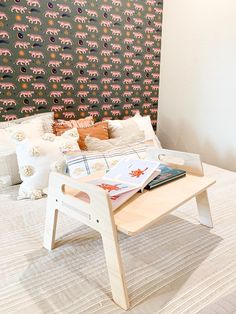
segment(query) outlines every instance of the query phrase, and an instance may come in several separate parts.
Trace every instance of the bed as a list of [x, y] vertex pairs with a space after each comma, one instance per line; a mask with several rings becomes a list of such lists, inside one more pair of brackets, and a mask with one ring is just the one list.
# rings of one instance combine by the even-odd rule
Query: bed
[[[217, 183], [209, 189], [209, 194], [214, 224], [214, 229], [209, 229], [199, 225], [194, 201], [190, 201], [170, 215], [165, 216], [160, 223], [138, 236], [128, 237], [124, 234], [120, 235], [120, 245], [125, 267], [127, 285], [131, 301], [131, 313], [213, 313], [220, 309], [220, 313], [232, 313], [232, 309], [236, 310], [236, 227], [236, 173], [209, 165], [204, 164], [205, 175], [216, 178]], [[42, 247], [46, 198], [35, 201], [28, 200], [16, 201], [18, 185], [1, 190], [0, 195], [0, 231], [1, 235], [0, 258], [1, 267], [0, 296], [0, 312], [7, 313], [124, 313], [121, 309], [113, 303], [101, 240], [98, 233], [63, 215], [59, 215], [58, 232], [58, 247], [50, 253]]]

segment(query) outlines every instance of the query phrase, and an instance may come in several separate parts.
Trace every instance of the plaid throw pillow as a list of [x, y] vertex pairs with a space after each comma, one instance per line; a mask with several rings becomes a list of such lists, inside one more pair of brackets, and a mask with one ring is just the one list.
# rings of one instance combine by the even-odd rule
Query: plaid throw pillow
[[113, 166], [120, 160], [125, 157], [144, 159], [146, 157], [146, 153], [150, 145], [142, 144], [141, 145], [129, 146], [123, 149], [119, 148], [104, 152], [105, 153], [91, 152], [70, 152], [65, 155], [66, 161], [69, 171], [70, 176], [74, 178], [80, 178], [84, 176], [88, 175], [94, 172], [104, 170], [109, 170]]

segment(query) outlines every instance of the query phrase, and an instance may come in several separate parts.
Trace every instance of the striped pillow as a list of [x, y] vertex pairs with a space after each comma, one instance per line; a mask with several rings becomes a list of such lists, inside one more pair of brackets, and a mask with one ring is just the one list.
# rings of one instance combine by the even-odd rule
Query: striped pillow
[[147, 151], [151, 145], [141, 144], [139, 145], [129, 146], [125, 148], [119, 148], [110, 150], [103, 153], [93, 152], [71, 152], [65, 154], [66, 161], [69, 171], [70, 176], [74, 178], [80, 178], [88, 175], [94, 172], [104, 170], [109, 170], [113, 166], [120, 160], [125, 157], [145, 159]]

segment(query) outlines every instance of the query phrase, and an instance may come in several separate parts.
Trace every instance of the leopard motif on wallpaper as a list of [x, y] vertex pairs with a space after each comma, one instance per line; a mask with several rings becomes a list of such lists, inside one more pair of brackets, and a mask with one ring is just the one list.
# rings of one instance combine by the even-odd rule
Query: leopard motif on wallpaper
[[142, 114], [151, 116], [152, 123], [156, 124], [158, 104], [162, 10], [162, 1], [154, 0], [50, 0], [0, 0], [0, 120], [12, 120], [24, 116], [53, 110], [56, 118], [72, 119], [92, 115], [96, 120], [132, 117], [138, 110]]

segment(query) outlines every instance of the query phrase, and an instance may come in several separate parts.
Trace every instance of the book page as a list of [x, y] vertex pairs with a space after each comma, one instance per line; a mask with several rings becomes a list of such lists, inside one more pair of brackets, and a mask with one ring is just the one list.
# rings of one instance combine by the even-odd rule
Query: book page
[[87, 182], [90, 183], [91, 183], [103, 189], [108, 192], [109, 196], [111, 197], [123, 194], [132, 190], [137, 189], [137, 187], [133, 185], [128, 184], [113, 180], [109, 180], [102, 178], [101, 178]]
[[139, 191], [139, 187], [138, 189], [134, 189], [128, 192], [118, 195], [110, 197], [111, 202], [113, 211], [115, 210], [123, 204], [134, 195]]
[[[153, 177], [153, 175], [158, 169], [159, 163], [155, 161], [144, 160], [138, 159], [130, 159], [126, 158], [122, 160], [106, 174], [105, 174], [103, 178], [106, 179], [110, 179], [114, 181], [120, 182], [142, 188], [145, 183], [147, 182], [150, 177]], [[157, 171], [156, 176], [158, 173]]]

